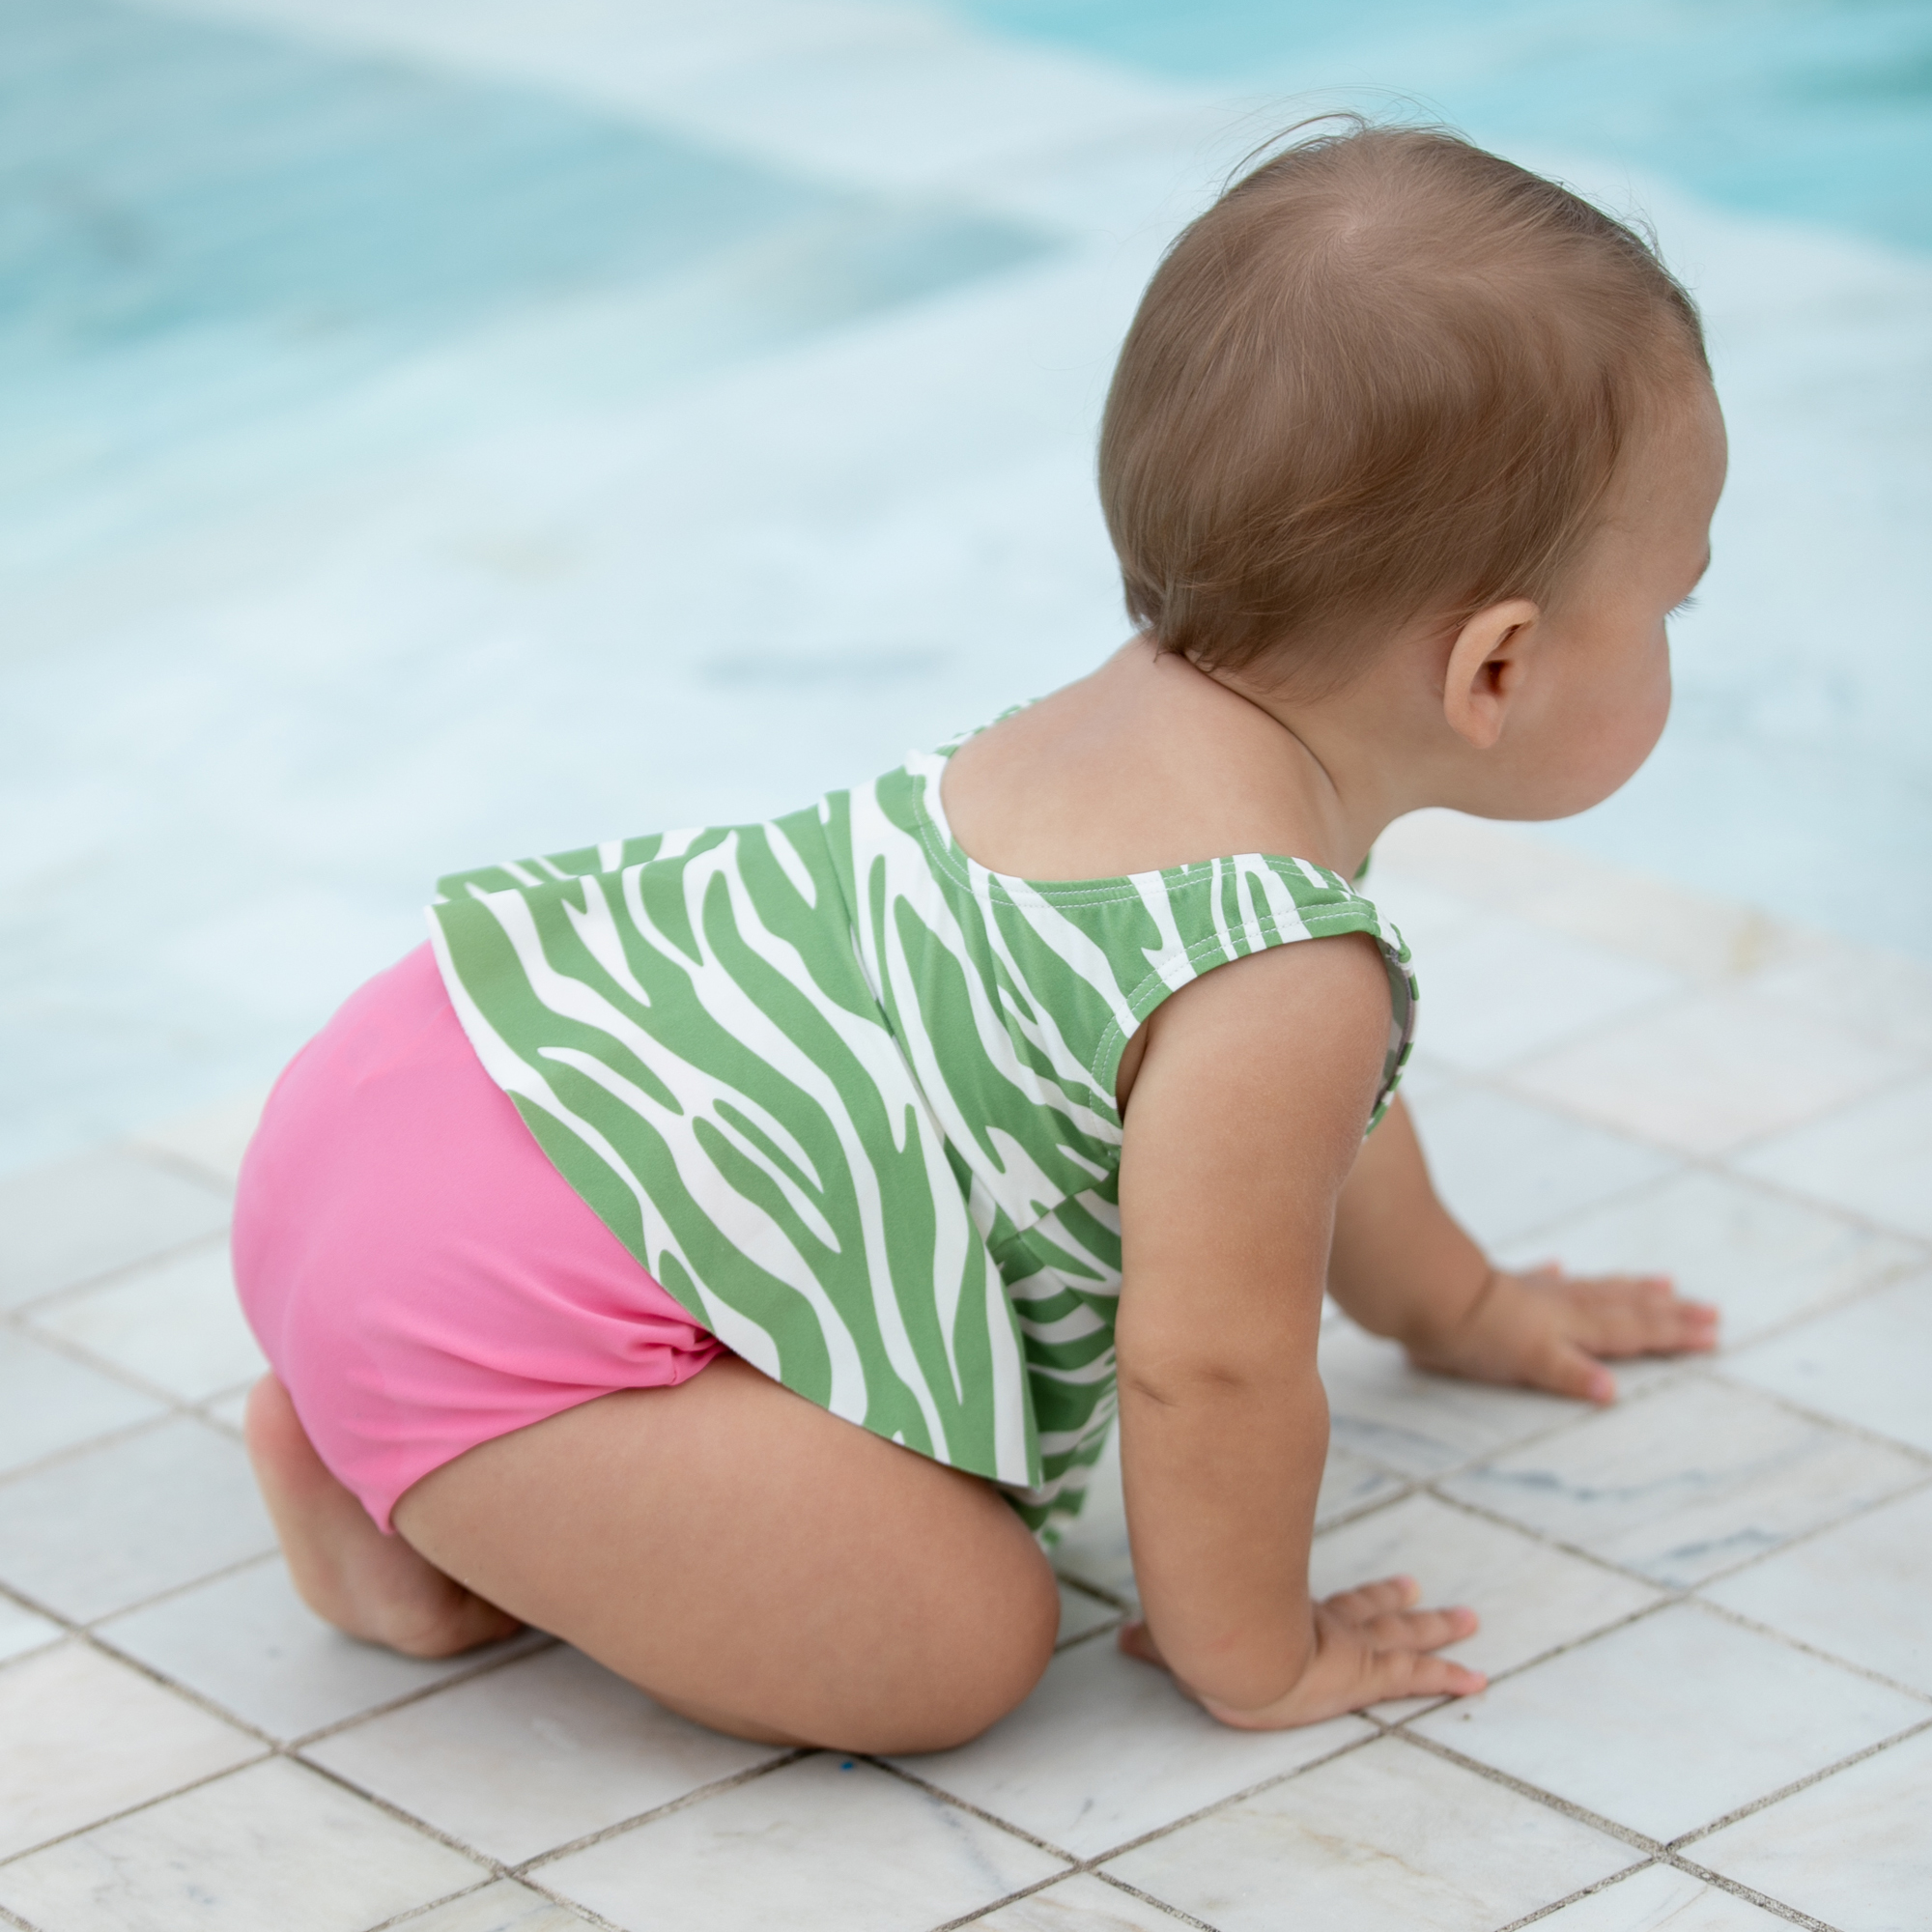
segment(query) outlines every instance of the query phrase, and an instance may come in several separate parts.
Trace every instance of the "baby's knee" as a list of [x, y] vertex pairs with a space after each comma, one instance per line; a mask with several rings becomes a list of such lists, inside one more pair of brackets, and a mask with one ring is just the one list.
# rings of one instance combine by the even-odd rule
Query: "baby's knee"
[[895, 1725], [902, 1738], [890, 1747], [896, 1752], [932, 1752], [967, 1744], [1006, 1717], [1031, 1694], [1052, 1661], [1059, 1626], [1059, 1591], [1049, 1567], [1036, 1555], [998, 1590], [965, 1591], [924, 1653], [922, 1693], [909, 1699]]

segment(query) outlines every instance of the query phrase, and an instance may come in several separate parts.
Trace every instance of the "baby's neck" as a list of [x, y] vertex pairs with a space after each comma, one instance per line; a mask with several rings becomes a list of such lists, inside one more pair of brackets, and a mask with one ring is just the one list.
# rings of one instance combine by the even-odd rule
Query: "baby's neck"
[[1357, 746], [1360, 733], [1347, 707], [1286, 704], [1237, 688], [1136, 639], [1089, 676], [968, 741], [949, 763], [942, 799], [954, 838], [970, 856], [995, 872], [1037, 880], [1112, 877], [1248, 851], [1303, 858], [1351, 877], [1388, 819], [1409, 808]]

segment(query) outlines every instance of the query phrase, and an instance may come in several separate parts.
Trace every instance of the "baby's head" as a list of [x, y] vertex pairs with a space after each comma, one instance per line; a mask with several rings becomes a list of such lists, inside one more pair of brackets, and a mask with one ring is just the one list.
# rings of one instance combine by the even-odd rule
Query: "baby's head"
[[[1641, 239], [1566, 189], [1439, 130], [1354, 125], [1280, 152], [1233, 186], [1179, 237], [1155, 274], [1125, 342], [1110, 392], [1098, 460], [1104, 508], [1132, 616], [1161, 649], [1249, 688], [1317, 695], [1350, 684], [1394, 640], [1419, 633], [1447, 646], [1481, 612], [1530, 608], [1547, 634], [1560, 611], [1585, 598], [1601, 607], [1606, 568], [1650, 556], [1656, 586], [1688, 573], [1659, 546], [1694, 549], [1687, 580], [1673, 588], [1650, 624], [1662, 648], [1663, 617], [1701, 567], [1715, 486], [1706, 489], [1719, 432], [1696, 308]], [[1667, 658], [1641, 760], [1667, 708]], [[1652, 527], [1660, 518], [1697, 525], [1674, 537]]]

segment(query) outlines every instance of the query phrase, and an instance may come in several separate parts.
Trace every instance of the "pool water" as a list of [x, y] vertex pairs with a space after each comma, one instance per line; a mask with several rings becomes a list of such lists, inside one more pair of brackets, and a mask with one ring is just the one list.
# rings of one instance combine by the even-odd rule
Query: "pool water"
[[1232, 0], [899, 0], [444, 6], [418, 0], [11, 0], [0, 12], [0, 1169], [86, 1144], [269, 1075], [353, 984], [416, 941], [428, 882], [450, 868], [623, 832], [782, 810], [1082, 670], [1123, 631], [1091, 484], [1091, 437], [1114, 345], [1161, 244], [1248, 145], [1320, 106], [1406, 101], [1650, 218], [1706, 307], [1735, 450], [1712, 579], [1678, 632], [1679, 704], [1660, 753], [1616, 801], [1546, 836], [1932, 957], [1932, 6], [1724, 0], [1321, 7]]

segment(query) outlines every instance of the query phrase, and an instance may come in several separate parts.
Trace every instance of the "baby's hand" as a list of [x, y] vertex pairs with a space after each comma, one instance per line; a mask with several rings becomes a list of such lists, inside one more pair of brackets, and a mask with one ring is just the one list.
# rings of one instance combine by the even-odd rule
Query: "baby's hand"
[[1492, 1269], [1479, 1296], [1458, 1322], [1438, 1335], [1407, 1345], [1410, 1358], [1420, 1368], [1485, 1381], [1520, 1384], [1603, 1404], [1615, 1399], [1616, 1381], [1599, 1358], [1708, 1350], [1716, 1347], [1719, 1311], [1712, 1305], [1681, 1299], [1664, 1275], [1571, 1278], [1556, 1264], [1549, 1264], [1520, 1274]]
[[[1181, 1687], [1217, 1719], [1236, 1728], [1270, 1730], [1317, 1723], [1381, 1701], [1412, 1696], [1464, 1695], [1485, 1690], [1488, 1679], [1466, 1667], [1427, 1654], [1473, 1634], [1479, 1621], [1470, 1609], [1419, 1610], [1411, 1608], [1421, 1592], [1413, 1577], [1396, 1576], [1333, 1596], [1313, 1605], [1316, 1646], [1300, 1678], [1280, 1697], [1262, 1708], [1238, 1711]], [[1134, 1621], [1122, 1629], [1118, 1644], [1126, 1654], [1166, 1668], [1165, 1661], [1145, 1624]]]

